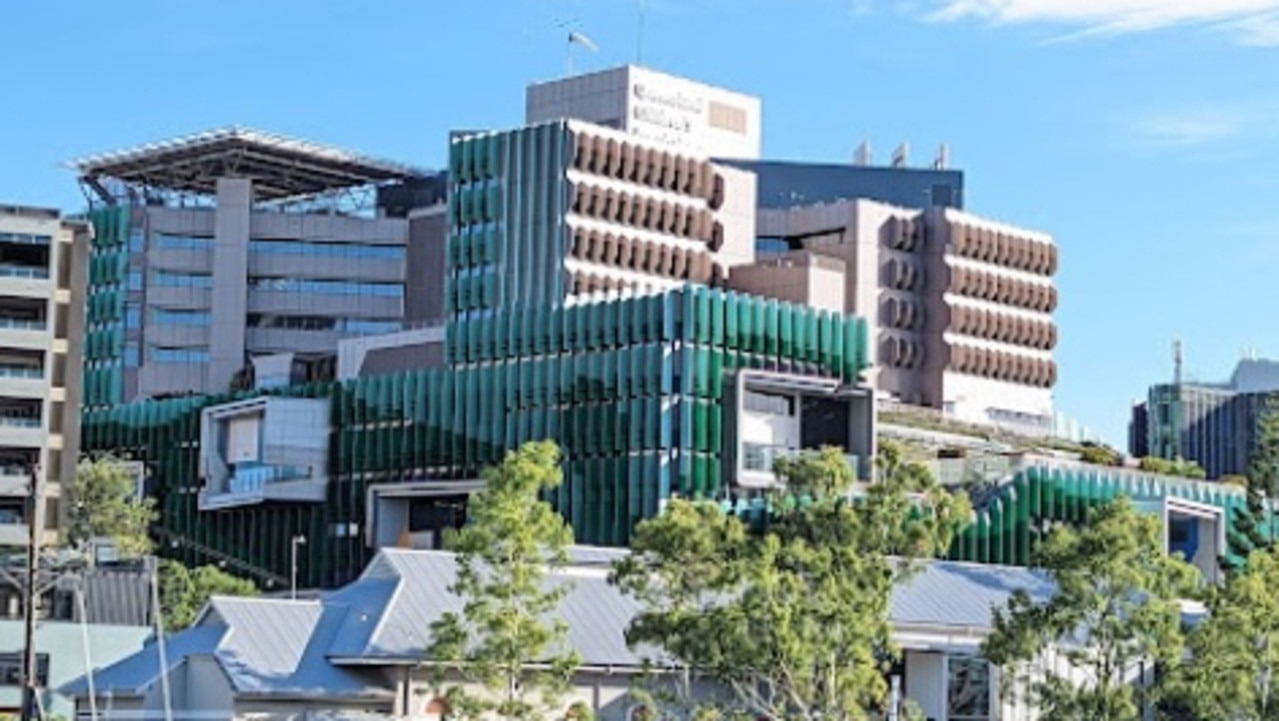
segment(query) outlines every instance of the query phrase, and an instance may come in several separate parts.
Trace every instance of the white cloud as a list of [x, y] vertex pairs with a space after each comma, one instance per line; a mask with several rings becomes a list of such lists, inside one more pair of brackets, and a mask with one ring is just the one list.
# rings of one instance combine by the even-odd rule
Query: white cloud
[[1256, 45], [1279, 45], [1279, 0], [940, 0], [939, 5], [930, 16], [933, 20], [948, 21], [972, 18], [1003, 24], [1028, 23], [1049, 23], [1076, 26], [1090, 32], [1116, 34], [1193, 24], [1213, 26], [1233, 33], [1244, 43]]
[[1246, 141], [1249, 145], [1248, 154], [1255, 154], [1271, 146], [1279, 135], [1279, 103], [1267, 101], [1254, 101], [1175, 109], [1153, 113], [1129, 123], [1130, 132], [1139, 141], [1151, 145], [1174, 146], [1200, 146], [1222, 160], [1232, 159], [1240, 150], [1240, 143], [1231, 141]]
[[1139, 120], [1134, 126], [1134, 130], [1140, 139], [1153, 143], [1167, 145], [1198, 145], [1223, 140], [1244, 132], [1249, 123], [1245, 112], [1218, 110], [1181, 112], [1155, 116]]

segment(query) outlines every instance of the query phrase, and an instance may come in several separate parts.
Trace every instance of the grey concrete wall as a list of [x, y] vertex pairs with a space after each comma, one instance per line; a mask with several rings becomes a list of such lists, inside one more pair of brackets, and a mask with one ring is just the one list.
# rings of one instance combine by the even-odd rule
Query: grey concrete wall
[[217, 182], [217, 212], [215, 218], [213, 280], [216, 298], [212, 309], [209, 357], [205, 392], [219, 392], [228, 388], [231, 380], [245, 364], [245, 317], [247, 306], [248, 245], [251, 234], [252, 182], [246, 178], [219, 178]]
[[406, 257], [406, 269], [405, 320], [412, 325], [441, 321], [445, 318], [445, 279], [447, 271], [447, 230], [445, 205], [414, 212], [409, 218], [409, 241]]

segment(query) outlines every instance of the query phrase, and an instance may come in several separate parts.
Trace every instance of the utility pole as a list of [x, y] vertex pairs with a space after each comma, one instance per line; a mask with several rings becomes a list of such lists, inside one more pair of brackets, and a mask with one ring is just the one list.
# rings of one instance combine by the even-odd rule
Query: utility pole
[[28, 543], [24, 592], [24, 611], [25, 633], [22, 678], [22, 702], [21, 721], [36, 721], [40, 716], [37, 703], [38, 675], [37, 655], [35, 645], [35, 634], [37, 610], [37, 593], [39, 546], [42, 525], [39, 518], [40, 500], [39, 465], [31, 465], [29, 473], [30, 480], [26, 505], [26, 519], [28, 526]]

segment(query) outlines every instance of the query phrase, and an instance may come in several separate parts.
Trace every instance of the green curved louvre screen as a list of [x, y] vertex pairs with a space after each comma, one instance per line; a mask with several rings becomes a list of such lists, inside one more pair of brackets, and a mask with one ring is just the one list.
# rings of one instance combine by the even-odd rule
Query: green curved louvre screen
[[1172, 497], [1223, 509], [1227, 526], [1233, 523], [1235, 509], [1244, 507], [1244, 494], [1239, 490], [1213, 483], [1169, 478], [1121, 469], [1064, 466], [1045, 461], [1019, 472], [977, 511], [974, 520], [958, 534], [949, 551], [948, 557], [955, 560], [994, 564], [1031, 565], [1036, 547], [1053, 523], [1079, 525], [1086, 522], [1090, 508], [1121, 496], [1140, 501], [1159, 501]]
[[[204, 548], [287, 577], [288, 539], [300, 532], [313, 539], [303, 571], [306, 583], [339, 584], [361, 570], [369, 557], [361, 533], [368, 485], [424, 478], [471, 479], [522, 442], [549, 438], [559, 443], [564, 453], [565, 486], [547, 497], [572, 524], [580, 543], [624, 545], [637, 521], [653, 516], [671, 495], [707, 498], [720, 496], [723, 483], [726, 376], [741, 368], [766, 368], [855, 382], [868, 363], [864, 321], [795, 305], [692, 286], [671, 292], [564, 307], [513, 308], [450, 324], [446, 331], [447, 368], [362, 378], [347, 382], [276, 390], [287, 395], [329, 396], [332, 404], [328, 499], [323, 505], [262, 505], [202, 513], [197, 508], [199, 415], [202, 408], [244, 395], [138, 403], [85, 415], [85, 447], [92, 450], [122, 450], [150, 463], [153, 490], [163, 509], [159, 530], [184, 542], [166, 551], [195, 564], [214, 559]], [[784, 342], [769, 331], [769, 316], [780, 334], [783, 318], [810, 329], [804, 344]], [[743, 314], [764, 319], [749, 335], [730, 332]]]
[[126, 303], [131, 222], [130, 210], [128, 205], [90, 210], [85, 217], [94, 229], [88, 266], [84, 348], [83, 403], [86, 408], [97, 408], [119, 404], [124, 398], [124, 358]]

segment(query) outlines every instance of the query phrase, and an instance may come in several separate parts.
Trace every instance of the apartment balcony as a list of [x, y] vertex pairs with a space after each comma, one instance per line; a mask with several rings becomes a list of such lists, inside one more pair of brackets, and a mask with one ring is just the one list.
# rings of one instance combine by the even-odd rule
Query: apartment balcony
[[24, 547], [28, 544], [29, 528], [19, 512], [7, 509], [0, 509], [0, 548], [9, 547]]
[[326, 475], [330, 430], [329, 399], [259, 397], [205, 408], [201, 416], [201, 449], [199, 467], [204, 486], [198, 496], [198, 508], [205, 511], [267, 503], [321, 503], [326, 501], [328, 480]]
[[206, 488], [199, 493], [198, 504], [201, 511], [215, 510], [269, 502], [304, 503], [323, 503], [326, 499], [327, 482], [323, 476], [315, 474], [311, 467], [264, 465], [239, 465], [223, 484]]
[[26, 497], [28, 491], [30, 479], [28, 468], [20, 465], [0, 465], [0, 498]]
[[48, 280], [50, 276], [48, 268], [44, 267], [7, 264], [0, 264], [0, 278], [5, 278], [25, 280]]
[[[768, 488], [779, 482], [774, 472], [775, 463], [780, 459], [796, 457], [806, 451], [782, 446], [758, 444], [746, 442], [742, 446], [741, 469], [739, 485], [750, 488]], [[860, 457], [852, 454], [843, 454], [856, 479], [859, 467]]]
[[[18, 398], [27, 399], [25, 403], [18, 404], [27, 406], [27, 412], [16, 415], [39, 415], [38, 407], [33, 407], [32, 400], [44, 400], [47, 394], [48, 383], [45, 363], [47, 352], [43, 347], [24, 348], [7, 345], [0, 348], [0, 398]], [[14, 415], [3, 411], [13, 403], [0, 403], [0, 415]]]

